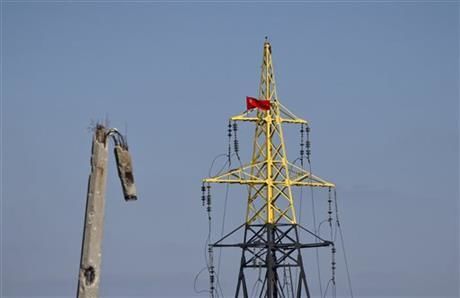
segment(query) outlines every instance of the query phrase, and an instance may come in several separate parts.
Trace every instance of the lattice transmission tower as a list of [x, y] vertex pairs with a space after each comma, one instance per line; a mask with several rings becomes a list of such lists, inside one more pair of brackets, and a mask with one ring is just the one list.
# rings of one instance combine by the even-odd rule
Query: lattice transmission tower
[[[255, 123], [252, 159], [249, 163], [216, 176], [203, 179], [203, 192], [212, 183], [237, 184], [246, 185], [248, 190], [246, 220], [244, 224], [210, 245], [211, 250], [214, 247], [240, 247], [242, 251], [235, 293], [235, 297], [249, 297], [250, 291], [247, 270], [262, 270], [261, 279], [260, 297], [311, 297], [302, 258], [301, 250], [305, 248], [314, 248], [334, 245], [332, 241], [325, 240], [299, 225], [297, 221], [292, 188], [297, 187], [314, 187], [335, 188], [334, 184], [311, 174], [308, 170], [288, 161], [283, 132], [283, 123], [302, 125], [302, 130], [309, 131], [308, 122], [299, 118], [282, 105], [277, 96], [275, 78], [272, 60], [272, 51], [270, 43], [266, 39], [263, 49], [263, 56], [258, 99], [253, 99], [255, 107], [229, 119], [233, 122], [242, 121]], [[243, 241], [239, 243], [226, 243], [230, 236], [243, 229]], [[306, 231], [314, 237], [315, 241], [311, 243], [301, 243], [300, 231]], [[287, 267], [293, 281], [288, 288], [282, 284], [281, 279]], [[214, 276], [211, 276], [211, 296], [214, 296]], [[309, 142], [307, 138], [306, 151], [309, 160]], [[211, 275], [215, 274], [211, 263]]]

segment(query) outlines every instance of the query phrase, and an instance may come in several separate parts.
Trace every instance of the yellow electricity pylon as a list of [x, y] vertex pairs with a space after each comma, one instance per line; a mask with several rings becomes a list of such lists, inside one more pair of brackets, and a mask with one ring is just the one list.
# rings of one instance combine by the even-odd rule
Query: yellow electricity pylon
[[246, 121], [255, 123], [256, 127], [253, 145], [252, 159], [250, 163], [217, 176], [204, 179], [204, 183], [232, 183], [249, 185], [246, 221], [247, 224], [262, 223], [274, 224], [281, 223], [297, 224], [292, 188], [294, 186], [326, 187], [331, 188], [336, 186], [332, 183], [324, 180], [299, 167], [288, 161], [287, 157], [282, 124], [288, 123], [309, 125], [307, 121], [299, 118], [282, 105], [277, 97], [275, 78], [272, 59], [272, 52], [270, 43], [265, 41], [264, 46], [262, 67], [259, 90], [259, 100], [270, 100], [270, 109], [266, 111], [257, 109], [254, 116], [254, 111], [247, 111], [230, 119], [234, 121]]
[[[334, 184], [315, 176], [311, 172], [288, 161], [283, 132], [283, 124], [298, 124], [308, 127], [308, 122], [296, 116], [280, 103], [277, 95], [270, 43], [266, 40], [264, 44], [262, 68], [258, 99], [248, 98], [248, 111], [230, 118], [231, 121], [239, 121], [254, 122], [255, 129], [252, 158], [250, 163], [216, 176], [203, 179], [202, 192], [206, 189], [205, 184], [208, 184], [208, 214], [210, 210], [209, 183], [241, 184], [248, 186], [248, 195], [246, 219], [245, 223], [215, 242], [209, 244], [209, 255], [208, 268], [210, 275], [210, 295], [214, 298], [214, 268], [212, 264], [212, 248], [217, 247], [238, 247], [242, 249], [241, 261], [235, 297], [249, 297], [248, 282], [254, 274], [246, 275], [247, 270], [259, 269], [259, 277], [254, 283], [262, 285], [256, 296], [272, 298], [279, 297], [311, 297], [302, 260], [301, 249], [331, 246], [335, 253], [334, 243], [324, 239], [297, 223], [292, 187], [318, 187], [335, 188]], [[229, 237], [244, 227], [244, 234], [242, 243], [225, 243]], [[316, 240], [312, 243], [301, 243], [300, 231], [306, 231]], [[204, 204], [204, 193], [202, 199]]]

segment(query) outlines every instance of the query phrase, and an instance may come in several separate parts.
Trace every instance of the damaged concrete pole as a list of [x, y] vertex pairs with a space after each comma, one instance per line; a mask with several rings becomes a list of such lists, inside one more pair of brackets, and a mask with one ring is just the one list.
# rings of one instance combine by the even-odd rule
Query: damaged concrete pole
[[132, 162], [131, 156], [128, 150], [119, 145], [114, 147], [114, 152], [116, 160], [118, 172], [118, 175], [120, 179], [124, 196], [126, 201], [137, 200], [137, 194], [136, 187], [134, 181]]
[[82, 247], [78, 283], [77, 298], [95, 298], [99, 297], [99, 288], [101, 272], [102, 243], [103, 237], [104, 213], [105, 197], [106, 189], [109, 139], [112, 139], [115, 145], [114, 151], [117, 165], [118, 173], [121, 183], [125, 200], [130, 201], [137, 200], [136, 187], [134, 181], [132, 161], [131, 156], [128, 150], [128, 145], [124, 136], [119, 133], [115, 128], [108, 129], [102, 125], [97, 125], [94, 131], [92, 146], [91, 165], [91, 172], [89, 177]]
[[101, 247], [103, 236], [104, 211], [106, 187], [107, 175], [108, 149], [108, 141], [106, 135], [106, 129], [103, 125], [98, 125], [95, 130], [92, 143], [91, 172], [89, 177], [83, 239], [79, 274], [78, 291], [77, 298], [95, 298], [99, 297], [99, 288], [101, 268]]

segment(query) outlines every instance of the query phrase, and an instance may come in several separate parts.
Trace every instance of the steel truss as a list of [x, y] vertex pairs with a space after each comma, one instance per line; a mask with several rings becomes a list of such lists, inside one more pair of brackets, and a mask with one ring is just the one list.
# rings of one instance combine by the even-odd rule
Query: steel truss
[[[263, 283], [259, 293], [259, 297], [311, 297], [302, 260], [301, 249], [308, 248], [323, 247], [333, 245], [333, 243], [322, 239], [308, 230], [297, 224], [243, 224], [212, 245], [214, 247], [238, 247], [242, 249], [242, 252], [235, 297], [249, 297], [248, 284], [247, 278], [245, 274], [246, 269], [258, 269], [264, 271]], [[227, 244], [223, 241], [241, 229], [244, 229], [244, 237], [242, 243], [232, 244]], [[304, 230], [316, 237], [318, 241], [314, 243], [300, 243], [299, 229]], [[283, 285], [278, 273], [280, 268], [287, 268], [291, 282], [289, 288]], [[297, 275], [292, 279], [293, 269], [297, 269], [294, 274]]]
[[[270, 101], [270, 110], [250, 110], [229, 119], [234, 122], [239, 121], [255, 123], [255, 131], [252, 158], [250, 163], [216, 176], [203, 179], [203, 183], [217, 183], [246, 185], [248, 189], [246, 219], [245, 223], [215, 243], [210, 247], [240, 247], [242, 251], [241, 261], [235, 297], [249, 297], [246, 270], [259, 268], [264, 271], [263, 285], [259, 297], [310, 297], [310, 294], [302, 261], [301, 248], [314, 248], [334, 245], [331, 241], [326, 241], [300, 226], [297, 222], [292, 187], [312, 187], [335, 188], [334, 184], [316, 176], [288, 161], [283, 131], [283, 124], [298, 124], [308, 126], [308, 122], [296, 116], [280, 103], [278, 99], [272, 60], [272, 50], [269, 42], [265, 40], [259, 90], [259, 99]], [[283, 286], [280, 282], [280, 270], [287, 270], [292, 274], [293, 268], [296, 273], [295, 280], [296, 288]], [[244, 229], [243, 243], [233, 244], [225, 244], [224, 240], [241, 229]], [[299, 237], [299, 229], [305, 230], [314, 236], [315, 243], [302, 244]], [[212, 298], [215, 293], [211, 290]], [[215, 280], [211, 275], [210, 280]]]

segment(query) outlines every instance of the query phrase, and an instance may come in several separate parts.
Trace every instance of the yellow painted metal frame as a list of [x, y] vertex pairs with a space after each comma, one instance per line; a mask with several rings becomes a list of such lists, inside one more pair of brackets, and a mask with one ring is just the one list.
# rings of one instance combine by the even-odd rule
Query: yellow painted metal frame
[[223, 183], [248, 185], [249, 192], [246, 219], [247, 224], [258, 223], [296, 223], [296, 216], [291, 187], [296, 186], [324, 187], [335, 188], [334, 184], [326, 181], [291, 163], [287, 160], [282, 123], [303, 124], [309, 125], [307, 121], [297, 117], [279, 102], [277, 97], [270, 43], [266, 41], [264, 45], [264, 50], [261, 77], [259, 89], [259, 99], [270, 100], [270, 110], [266, 111], [257, 110], [255, 117], [250, 115], [254, 111], [248, 111], [230, 118], [234, 121], [254, 122], [256, 126], [253, 147], [252, 159], [250, 163], [217, 176], [203, 179], [204, 183]]

